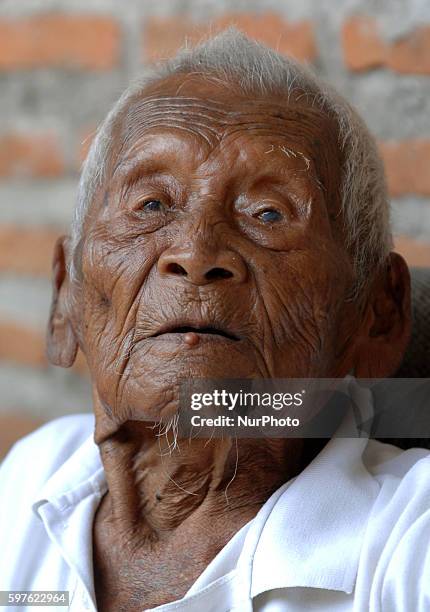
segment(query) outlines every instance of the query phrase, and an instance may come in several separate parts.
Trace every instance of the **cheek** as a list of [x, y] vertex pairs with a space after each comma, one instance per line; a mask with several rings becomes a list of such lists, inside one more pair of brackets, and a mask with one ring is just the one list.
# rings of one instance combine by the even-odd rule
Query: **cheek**
[[258, 280], [261, 318], [265, 321], [266, 331], [273, 339], [273, 345], [267, 349], [274, 351], [274, 367], [278, 368], [277, 364], [284, 364], [288, 371], [288, 376], [293, 376], [292, 368], [303, 373], [323, 359], [328, 360], [332, 356], [337, 327], [348, 285], [347, 280], [349, 274], [336, 255], [322, 257], [321, 253], [302, 250], [285, 253], [260, 266]]
[[[119, 302], [117, 294], [122, 293], [119, 297], [123, 298], [125, 292], [128, 296], [132, 292], [134, 285], [138, 285], [154, 263], [157, 253], [157, 245], [154, 234], [144, 235], [131, 230], [123, 220], [119, 219], [117, 224], [113, 223], [99, 223], [95, 229], [89, 231], [83, 248], [82, 270], [84, 279], [90, 284], [106, 299], [113, 303]], [[124, 285], [128, 285], [129, 291], [124, 292]]]
[[[101, 376], [105, 375], [108, 369], [105, 365], [114, 364], [125, 351], [135, 326], [135, 319], [143, 287], [157, 259], [157, 244], [152, 235], [134, 237], [119, 231], [113, 232], [111, 226], [100, 224], [96, 229], [89, 232], [83, 248], [82, 260], [83, 288], [86, 299], [83, 312], [84, 324], [84, 342], [91, 371]], [[120, 371], [122, 365], [117, 363], [113, 368]]]
[[89, 232], [83, 251], [83, 273], [84, 279], [93, 289], [93, 293], [99, 293], [99, 298], [94, 297], [94, 302], [110, 304], [115, 318], [120, 326], [115, 332], [119, 333], [127, 316], [136, 304], [143, 286], [152, 271], [155, 270], [158, 259], [168, 239], [165, 232], [161, 231], [156, 233], [144, 234], [132, 223], [128, 222], [126, 218], [118, 217], [108, 222], [99, 223], [96, 228]]

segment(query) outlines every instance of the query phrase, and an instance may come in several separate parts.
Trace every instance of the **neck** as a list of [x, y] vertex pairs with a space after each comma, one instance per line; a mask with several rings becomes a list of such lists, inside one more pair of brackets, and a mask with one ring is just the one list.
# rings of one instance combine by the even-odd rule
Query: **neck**
[[303, 441], [298, 439], [213, 439], [209, 441], [204, 439], [182, 440], [175, 443], [171, 431], [160, 437], [147, 423], [129, 421], [99, 445], [108, 484], [107, 510], [118, 531], [128, 539], [132, 533], [142, 542], [164, 539], [185, 525], [198, 525], [200, 530], [206, 522], [211, 527], [219, 520], [225, 525], [230, 525], [232, 534], [255, 515], [258, 510], [276, 489], [303, 469]]

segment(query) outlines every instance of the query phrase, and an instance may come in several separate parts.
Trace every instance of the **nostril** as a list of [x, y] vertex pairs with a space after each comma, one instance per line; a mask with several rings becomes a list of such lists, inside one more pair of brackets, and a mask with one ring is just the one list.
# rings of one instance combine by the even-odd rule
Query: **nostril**
[[181, 265], [174, 262], [170, 263], [166, 266], [166, 272], [169, 273], [177, 275], [187, 276], [187, 271]]
[[233, 273], [230, 271], [220, 267], [214, 267], [209, 270], [205, 275], [205, 279], [209, 280], [213, 280], [229, 278], [233, 276]]

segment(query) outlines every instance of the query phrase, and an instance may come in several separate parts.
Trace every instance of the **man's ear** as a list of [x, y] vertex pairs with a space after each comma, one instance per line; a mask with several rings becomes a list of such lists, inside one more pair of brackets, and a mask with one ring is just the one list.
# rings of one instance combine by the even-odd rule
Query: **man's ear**
[[363, 378], [383, 378], [394, 374], [400, 365], [410, 337], [411, 325], [411, 308], [410, 277], [409, 270], [405, 261], [399, 254], [391, 252], [387, 265], [375, 280], [368, 302], [363, 329], [357, 347], [355, 365], [355, 376]]
[[69, 317], [68, 300], [70, 293], [70, 280], [67, 270], [66, 261], [69, 238], [66, 236], [61, 236], [57, 241], [54, 248], [52, 272], [53, 290], [51, 308], [47, 331], [47, 357], [52, 364], [64, 367], [69, 367], [74, 363], [78, 348], [78, 342], [72, 327]]

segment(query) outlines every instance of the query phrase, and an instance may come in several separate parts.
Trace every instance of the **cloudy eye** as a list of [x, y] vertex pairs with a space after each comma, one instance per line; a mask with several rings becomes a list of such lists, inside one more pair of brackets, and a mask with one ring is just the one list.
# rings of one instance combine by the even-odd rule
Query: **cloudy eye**
[[265, 223], [273, 223], [278, 221], [281, 220], [282, 216], [280, 212], [276, 210], [272, 209], [266, 209], [258, 214], [258, 218], [262, 220]]
[[155, 211], [162, 211], [163, 209], [163, 205], [161, 201], [157, 200], [147, 200], [141, 204], [141, 209], [148, 212]]

